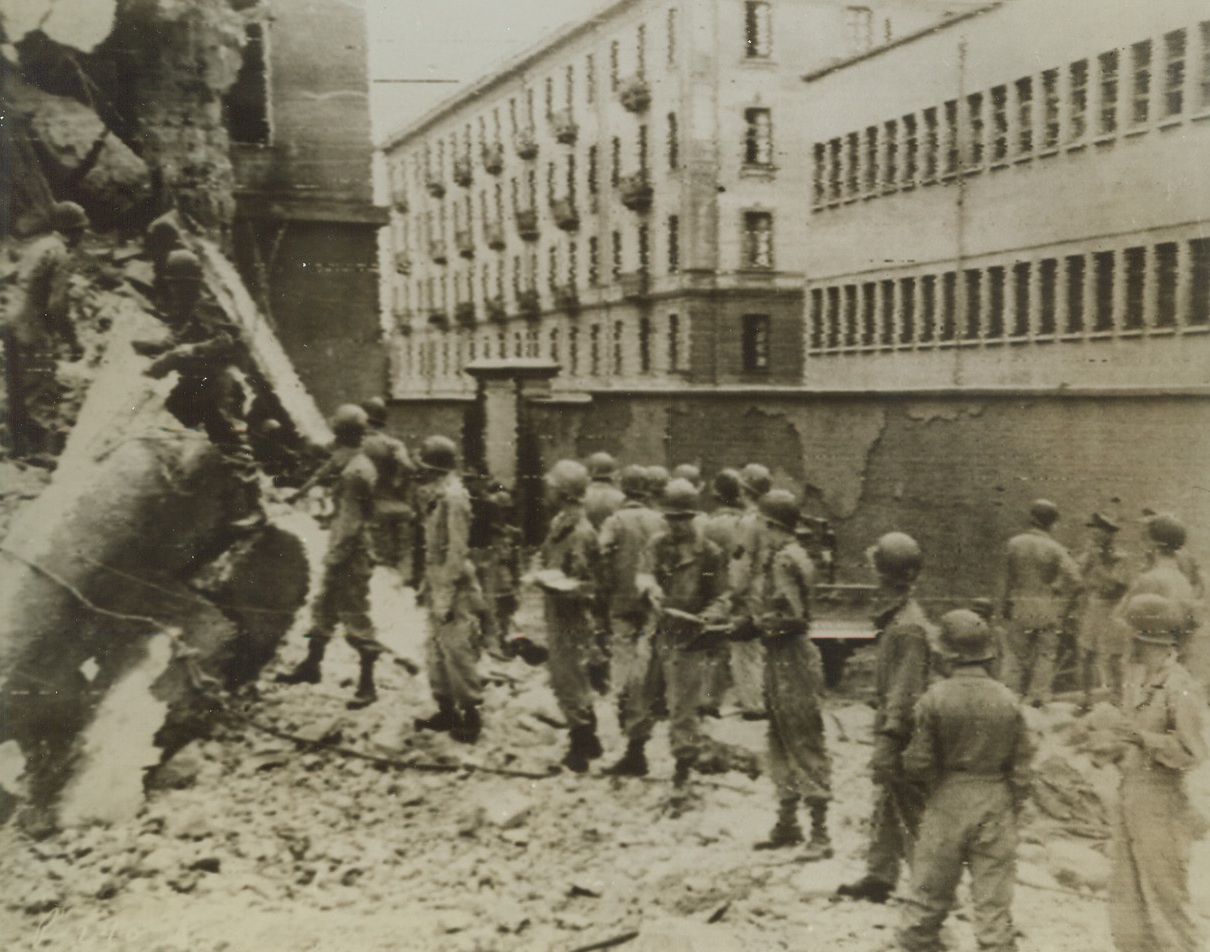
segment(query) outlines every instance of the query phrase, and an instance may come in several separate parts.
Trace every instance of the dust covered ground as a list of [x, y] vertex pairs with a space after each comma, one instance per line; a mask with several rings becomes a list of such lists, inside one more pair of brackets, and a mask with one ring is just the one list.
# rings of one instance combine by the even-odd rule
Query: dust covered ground
[[[734, 773], [696, 780], [697, 802], [681, 816], [668, 809], [672, 762], [662, 727], [649, 746], [653, 772], [648, 779], [606, 779], [598, 771], [623, 748], [611, 702], [597, 703], [607, 755], [587, 776], [551, 772], [566, 743], [544, 669], [490, 659], [484, 736], [475, 748], [412, 730], [412, 718], [432, 712], [426, 681], [387, 656], [379, 665], [381, 701], [365, 710], [348, 712], [358, 664], [350, 647], [333, 642], [321, 686], [273, 685], [269, 670], [254, 696], [231, 702], [235, 713], [219, 735], [183, 749], [135, 819], [119, 825], [72, 830], [35, 843], [10, 828], [0, 831], [0, 943], [9, 950], [144, 950], [150, 952], [262, 952], [266, 950], [574, 950], [637, 933], [618, 948], [652, 950], [827, 950], [853, 952], [892, 948], [900, 901], [881, 906], [831, 901], [835, 886], [860, 875], [871, 792], [866, 772], [872, 711], [863, 700], [869, 659], [857, 658], [844, 691], [826, 701], [828, 737], [834, 759], [833, 859], [805, 865], [792, 851], [753, 852], [775, 817], [770, 781]], [[1106, 916], [1106, 806], [1116, 775], [1063, 745], [1075, 721], [1069, 709], [1057, 704], [1034, 725], [1046, 730], [1042, 792], [1024, 830], [1015, 912], [1022, 952], [1101, 952], [1112, 947]], [[405, 659], [423, 659], [424, 618], [392, 575], [381, 569], [374, 579], [374, 602], [382, 639]], [[728, 716], [707, 723], [713, 736], [763, 751], [763, 725]], [[953, 948], [973, 949], [965, 886], [948, 934]], [[308, 516], [283, 512], [280, 523], [303, 534], [315, 555], [323, 538]], [[1199, 854], [1194, 907], [1210, 912], [1210, 864]], [[393, 762], [383, 763], [274, 736], [263, 727]], [[302, 618], [278, 663], [284, 668], [302, 658]], [[495, 774], [489, 770], [537, 774], [542, 778]]]

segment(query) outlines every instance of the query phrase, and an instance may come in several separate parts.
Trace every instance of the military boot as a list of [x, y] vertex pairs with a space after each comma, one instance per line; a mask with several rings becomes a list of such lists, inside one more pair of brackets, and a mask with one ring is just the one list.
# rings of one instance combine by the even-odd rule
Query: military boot
[[590, 761], [600, 756], [600, 742], [596, 735], [595, 724], [595, 719], [592, 723], [572, 726], [569, 731], [569, 748], [562, 760], [562, 764], [569, 770], [575, 773], [583, 773], [587, 771]]
[[461, 723], [450, 730], [451, 738], [459, 742], [469, 744], [475, 744], [480, 736], [482, 728], [482, 721], [477, 704], [465, 704], [462, 711]]
[[615, 776], [626, 776], [639, 777], [646, 776], [648, 772], [648, 765], [645, 753], [645, 739], [629, 739], [626, 752], [618, 761], [603, 771], [606, 775]]
[[363, 655], [360, 660], [360, 673], [358, 686], [354, 698], [347, 703], [346, 707], [350, 710], [358, 710], [368, 706], [377, 700], [377, 696], [373, 673], [374, 664], [376, 660], [376, 656]]
[[590, 711], [583, 735], [583, 742], [586, 756], [590, 761], [600, 758], [604, 752], [597, 733], [597, 722], [595, 711]]
[[868, 901], [879, 904], [885, 903], [894, 890], [894, 885], [874, 876], [868, 874], [856, 882], [840, 886], [837, 891], [838, 896]]
[[812, 800], [809, 804], [811, 819], [811, 833], [804, 859], [808, 861], [827, 859], [831, 858], [834, 854], [829, 834], [827, 828], [827, 811], [828, 805], [826, 800]]
[[276, 676], [275, 681], [282, 684], [319, 683], [322, 677], [321, 668], [321, 663], [325, 653], [328, 638], [324, 637], [319, 637], [312, 634], [308, 636], [308, 653], [305, 659], [288, 673], [281, 673]]
[[427, 718], [417, 718], [414, 722], [415, 731], [426, 730], [436, 732], [449, 732], [461, 725], [461, 719], [452, 698], [443, 695], [435, 697], [439, 711]]
[[687, 757], [678, 757], [675, 761], [674, 772], [672, 781], [674, 788], [682, 789], [688, 786], [690, 773], [694, 763], [693, 758]]
[[779, 806], [778, 818], [768, 838], [755, 844], [755, 850], [767, 850], [785, 848], [799, 845], [804, 842], [804, 836], [797, 818], [798, 798], [788, 798], [780, 801]]

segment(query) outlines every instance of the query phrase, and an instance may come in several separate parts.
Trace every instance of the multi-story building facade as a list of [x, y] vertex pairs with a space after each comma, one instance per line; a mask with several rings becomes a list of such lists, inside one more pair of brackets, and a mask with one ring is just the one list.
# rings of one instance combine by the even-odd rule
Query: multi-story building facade
[[802, 377], [803, 248], [808, 236], [796, 196], [810, 188], [810, 155], [792, 146], [792, 110], [802, 98], [799, 74], [921, 26], [970, 3], [898, 0], [871, 7], [826, 0], [708, 0], [622, 0], [469, 88], [384, 144], [392, 195], [391, 258], [396, 273], [385, 281], [397, 340], [393, 349], [393, 394], [400, 399], [467, 399], [475, 389], [462, 367], [478, 359], [545, 358], [562, 367], [553, 389], [580, 392], [796, 384]]

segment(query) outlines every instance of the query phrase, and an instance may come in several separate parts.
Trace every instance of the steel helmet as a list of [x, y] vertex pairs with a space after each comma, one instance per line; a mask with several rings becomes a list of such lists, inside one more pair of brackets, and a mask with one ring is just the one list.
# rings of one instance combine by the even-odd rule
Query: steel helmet
[[772, 480], [770, 470], [760, 463], [749, 463], [744, 466], [739, 475], [742, 488], [754, 497], [761, 497], [772, 488]]
[[52, 226], [56, 231], [63, 232], [87, 229], [90, 223], [87, 214], [81, 205], [70, 201], [59, 201], [52, 206], [50, 218]]
[[1148, 643], [1161, 643], [1174, 644], [1177, 632], [1187, 624], [1187, 616], [1176, 601], [1157, 594], [1139, 594], [1130, 598], [1124, 609], [1125, 618], [1131, 627], [1135, 638]]
[[914, 538], [902, 532], [889, 532], [880, 537], [869, 553], [876, 571], [881, 575], [900, 582], [913, 582], [918, 575], [922, 564], [922, 555], [920, 547]]
[[697, 465], [685, 463], [678, 465], [672, 470], [672, 479], [683, 479], [697, 487], [702, 486], [701, 469]]
[[1182, 521], [1176, 516], [1170, 513], [1160, 513], [1147, 518], [1147, 532], [1150, 539], [1157, 544], [1172, 550], [1178, 550], [1184, 546], [1187, 536], [1187, 531]]
[[419, 452], [419, 464], [422, 469], [432, 472], [450, 473], [456, 468], [457, 450], [455, 443], [447, 437], [439, 435], [431, 435], [422, 442]]
[[380, 471], [386, 470], [391, 472], [395, 467], [396, 459], [394, 442], [384, 434], [376, 433], [364, 438], [361, 444], [361, 449]]
[[648, 492], [652, 498], [658, 498], [663, 492], [670, 479], [669, 471], [661, 465], [652, 465], [645, 468], [645, 476]]
[[367, 416], [369, 423], [375, 426], [381, 426], [385, 425], [387, 417], [386, 403], [382, 398], [376, 396], [365, 400], [361, 405]]
[[741, 491], [741, 482], [739, 472], [732, 468], [727, 468], [716, 474], [713, 481], [713, 494], [723, 505], [734, 505], [738, 503]]
[[609, 480], [614, 476], [617, 466], [616, 460], [608, 452], [600, 451], [592, 454], [587, 461], [587, 469], [592, 480]]
[[975, 614], [987, 621], [991, 620], [995, 613], [995, 606], [992, 599], [985, 597], [977, 597], [971, 599], [969, 607]]
[[690, 518], [697, 515], [700, 510], [700, 494], [696, 487], [689, 480], [677, 478], [671, 480], [665, 488], [662, 499], [662, 506], [665, 516], [672, 518]]
[[768, 523], [774, 526], [779, 527], [789, 532], [794, 532], [799, 516], [798, 501], [790, 491], [781, 489], [770, 491], [761, 497], [759, 504], [760, 512]]
[[163, 273], [163, 280], [168, 281], [195, 282], [200, 283], [203, 279], [203, 269], [199, 258], [193, 252], [183, 249], [177, 249], [170, 252], [166, 258]]
[[945, 651], [960, 663], [975, 663], [993, 659], [995, 655], [989, 627], [983, 617], [970, 609], [957, 609], [946, 613], [940, 620], [940, 642]]
[[1048, 528], [1059, 519], [1059, 511], [1057, 505], [1049, 500], [1043, 499], [1037, 499], [1030, 504], [1029, 513], [1031, 519], [1035, 524], [1044, 529]]
[[620, 475], [620, 488], [625, 495], [632, 498], [644, 497], [647, 492], [647, 481], [645, 468], [635, 464], [630, 464], [623, 468]]
[[363, 409], [355, 404], [343, 404], [335, 411], [330, 421], [331, 428], [338, 441], [347, 444], [355, 444], [359, 442], [365, 431], [367, 424], [367, 418]]
[[579, 499], [583, 497], [589, 481], [588, 472], [585, 466], [577, 461], [568, 459], [564, 459], [557, 462], [546, 474], [545, 480], [548, 487], [568, 499]]

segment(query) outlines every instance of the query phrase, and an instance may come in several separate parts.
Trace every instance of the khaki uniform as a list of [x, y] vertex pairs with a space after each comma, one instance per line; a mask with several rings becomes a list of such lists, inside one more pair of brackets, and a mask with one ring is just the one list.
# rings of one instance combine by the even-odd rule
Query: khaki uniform
[[911, 890], [903, 915], [900, 944], [908, 952], [935, 952], [941, 948], [939, 932], [953, 902], [964, 866], [971, 868], [974, 930], [979, 948], [991, 952], [1010, 952], [1016, 948], [1011, 908], [1016, 873], [1017, 811], [1027, 797], [1031, 783], [1030, 764], [1035, 748], [1017, 698], [1009, 689], [992, 679], [981, 667], [964, 665], [926, 691], [917, 708], [915, 732], [904, 756], [905, 775], [928, 790], [912, 867]]
[[1005, 679], [1006, 684], [1032, 701], [1048, 701], [1051, 696], [1061, 628], [1069, 606], [1082, 587], [1079, 567], [1066, 548], [1042, 529], [1034, 528], [1009, 540], [1006, 551], [1007, 566], [1002, 603], [1002, 615], [1009, 623], [1010, 662]]
[[910, 861], [923, 805], [921, 791], [903, 774], [902, 757], [912, 737], [914, 707], [929, 685], [930, 645], [936, 630], [915, 600], [906, 596], [898, 599], [874, 617], [875, 628], [880, 632], [875, 672], [874, 752], [871, 764], [876, 775], [875, 800], [867, 859], [867, 875], [891, 886], [897, 884], [902, 859]]
[[57, 232], [39, 238], [27, 248], [20, 261], [14, 295], [7, 306], [3, 324], [7, 393], [7, 424], [13, 455], [22, 456], [58, 451], [53, 435], [56, 425], [56, 409], [62, 390], [56, 378], [56, 338], [76, 349], [79, 345], [69, 312], [68, 285], [71, 274], [72, 254]]
[[586, 669], [594, 654], [594, 627], [591, 609], [598, 570], [598, 551], [596, 534], [587, 518], [582, 503], [564, 507], [553, 519], [540, 553], [540, 563], [543, 568], [559, 570], [569, 578], [581, 582], [581, 589], [572, 593], [546, 592], [544, 596], [551, 687], [570, 728], [582, 728], [595, 724], [592, 689]]
[[[760, 602], [760, 571], [765, 528], [763, 518], [754, 503], [739, 518], [735, 527], [735, 536], [729, 569], [729, 583], [736, 613], [741, 616], [755, 616], [754, 606]], [[763, 665], [765, 661], [764, 651], [758, 641], [738, 641], [731, 645], [731, 679], [736, 704], [745, 714], [765, 714]]]
[[402, 441], [382, 431], [372, 431], [364, 437], [363, 446], [379, 443], [383, 448], [382, 458], [389, 458], [390, 463], [375, 490], [374, 554], [378, 562], [394, 569], [407, 581], [411, 581], [416, 516], [415, 499], [411, 478], [416, 471], [405, 445]]
[[1124, 712], [1139, 735], [1139, 744], [1129, 746], [1121, 763], [1120, 798], [1114, 833], [1114, 870], [1110, 886], [1109, 914], [1115, 945], [1120, 952], [1194, 952], [1204, 949], [1189, 911], [1188, 874], [1190, 844], [1205, 834], [1205, 821], [1191, 807], [1184, 789], [1184, 773], [1207, 758], [1204, 717], [1205, 705], [1191, 675], [1177, 661], [1175, 655], [1149, 680], [1139, 667], [1127, 668]]
[[423, 598], [428, 604], [429, 636], [426, 646], [427, 672], [434, 698], [450, 698], [461, 707], [474, 706], [482, 701], [482, 685], [477, 665], [481, 648], [481, 639], [476, 617], [482, 598], [469, 552], [469, 534], [471, 518], [471, 502], [469, 494], [458, 474], [450, 472], [431, 488], [424, 518], [425, 557]]
[[1124, 554], [1115, 548], [1106, 549], [1099, 545], [1094, 545], [1079, 559], [1083, 588], [1078, 634], [1079, 647], [1083, 651], [1106, 657], [1120, 657], [1126, 650], [1128, 636], [1124, 627], [1114, 623], [1113, 613], [1127, 588], [1127, 560]]
[[780, 802], [800, 798], [812, 804], [829, 801], [831, 766], [826, 746], [820, 699], [824, 688], [822, 661], [817, 647], [808, 638], [811, 590], [815, 570], [808, 556], [798, 543], [792, 540], [776, 548], [766, 545], [755, 578], [759, 598], [753, 605], [762, 636], [756, 643], [765, 653], [763, 692], [769, 715], [767, 735], [771, 778]]
[[[1210, 639], [1200, 626], [1202, 607], [1197, 588], [1191, 582], [1178, 552], [1174, 555], [1156, 553], [1153, 565], [1134, 580], [1120, 602], [1119, 611], [1133, 596], [1141, 594], [1156, 594], [1172, 600], [1182, 607], [1187, 620], [1178, 635], [1178, 645], [1181, 664], [1206, 688], [1210, 688]], [[1119, 613], [1114, 618], [1121, 632], [1129, 627]]]
[[[717, 711], [721, 707], [724, 696], [731, 685], [730, 661], [734, 645], [725, 643], [702, 653], [703, 668], [701, 705]], [[704, 537], [716, 545], [724, 554], [727, 564], [729, 588], [730, 557], [736, 549], [740, 517], [744, 514], [740, 508], [729, 506], [720, 506], [702, 518], [701, 531]]]
[[595, 530], [599, 531], [606, 520], [626, 502], [626, 495], [608, 480], [593, 480], [587, 487], [584, 498], [584, 504], [587, 517]]

